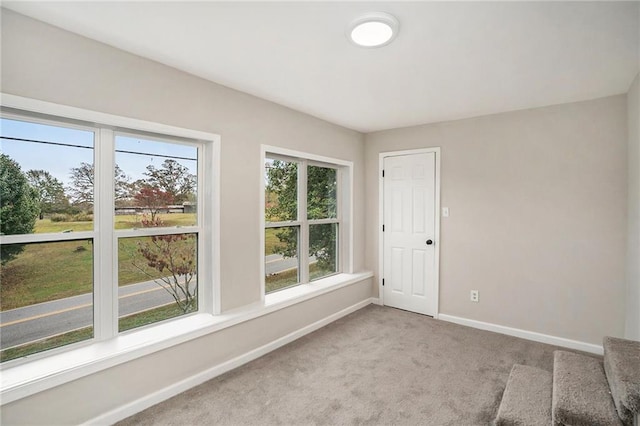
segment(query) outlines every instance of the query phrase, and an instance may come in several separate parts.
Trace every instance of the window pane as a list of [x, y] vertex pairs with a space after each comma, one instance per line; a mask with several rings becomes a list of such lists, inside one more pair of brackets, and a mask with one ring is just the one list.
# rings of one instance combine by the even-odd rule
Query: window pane
[[321, 224], [309, 225], [310, 234], [309, 255], [309, 274], [311, 280], [320, 278], [338, 272], [338, 224], [333, 223], [329, 224]]
[[273, 222], [297, 220], [297, 173], [298, 167], [297, 163], [271, 159], [267, 159], [265, 163], [265, 220], [268, 222]]
[[0, 224], [2, 233], [6, 235], [17, 234], [67, 232], [93, 230], [94, 152], [94, 132], [1, 118], [0, 123], [0, 146], [2, 153], [0, 157], [0, 197], [3, 206], [12, 206], [11, 210], [3, 208]]
[[265, 289], [266, 293], [292, 286], [300, 282], [299, 275], [298, 249], [299, 245], [299, 227], [282, 227], [280, 228], [266, 228], [265, 233]]
[[308, 166], [307, 185], [307, 215], [308, 219], [316, 219], [337, 218], [337, 169], [314, 166]]
[[192, 146], [117, 135], [115, 141], [116, 150], [115, 157], [115, 229], [126, 229], [150, 226], [197, 226], [197, 147]]
[[198, 293], [197, 274], [197, 234], [176, 234], [145, 237], [120, 238], [118, 244], [119, 316], [119, 330], [122, 331], [198, 311], [197, 297]]
[[93, 338], [93, 240], [74, 240], [73, 241], [1, 245], [0, 250], [1, 257], [0, 268], [0, 320], [1, 332], [0, 336], [1, 358], [5, 361], [87, 339]]

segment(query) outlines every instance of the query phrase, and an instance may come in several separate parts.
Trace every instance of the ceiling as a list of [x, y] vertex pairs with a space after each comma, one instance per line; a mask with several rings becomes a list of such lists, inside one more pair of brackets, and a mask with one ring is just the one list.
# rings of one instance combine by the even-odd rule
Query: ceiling
[[[596, 98], [626, 92], [639, 69], [640, 2], [319, 2], [256, 3], [234, 2], [47, 2], [3, 2], [4, 7], [161, 63], [356, 130], [366, 132]], [[348, 24], [362, 13], [374, 11], [390, 12], [401, 22], [398, 36], [390, 45], [376, 49], [360, 49], [349, 42], [344, 34]]]

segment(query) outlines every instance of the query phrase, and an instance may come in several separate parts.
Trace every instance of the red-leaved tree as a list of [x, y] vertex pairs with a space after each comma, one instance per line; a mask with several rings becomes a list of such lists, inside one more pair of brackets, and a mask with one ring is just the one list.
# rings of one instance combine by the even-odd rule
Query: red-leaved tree
[[[197, 310], [197, 285], [196, 272], [197, 268], [196, 255], [196, 238], [194, 234], [172, 234], [153, 236], [149, 237], [137, 243], [137, 251], [146, 260], [146, 267], [133, 261], [134, 266], [149, 277], [171, 295], [184, 314]], [[165, 225], [159, 217], [154, 217], [143, 216], [141, 222], [143, 227], [161, 227]], [[148, 268], [158, 272], [153, 274], [149, 272]]]
[[145, 185], [133, 196], [138, 206], [148, 210], [151, 216], [150, 222], [153, 223], [156, 219], [157, 214], [164, 209], [168, 209], [168, 206], [173, 203], [174, 198], [171, 194], [156, 187]]

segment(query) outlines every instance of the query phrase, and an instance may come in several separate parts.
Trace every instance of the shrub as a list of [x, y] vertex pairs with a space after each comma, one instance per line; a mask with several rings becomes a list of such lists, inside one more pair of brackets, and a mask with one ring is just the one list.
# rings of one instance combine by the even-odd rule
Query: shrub
[[75, 222], [80, 222], [93, 221], [93, 215], [88, 213], [81, 213], [74, 215], [71, 220]]
[[54, 214], [50, 216], [50, 220], [53, 222], [69, 222], [70, 220], [70, 216], [66, 214]]

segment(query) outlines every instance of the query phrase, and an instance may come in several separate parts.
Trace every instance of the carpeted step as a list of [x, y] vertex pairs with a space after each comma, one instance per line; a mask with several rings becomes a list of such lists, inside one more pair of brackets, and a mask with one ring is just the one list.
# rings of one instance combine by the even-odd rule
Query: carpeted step
[[640, 342], [612, 337], [605, 337], [603, 342], [604, 350], [604, 368], [614, 402], [620, 417], [626, 425], [632, 425], [634, 414], [640, 413]]
[[528, 366], [516, 364], [513, 367], [509, 376], [495, 422], [495, 426], [549, 426], [551, 422], [552, 380], [552, 374], [547, 371]]
[[603, 364], [600, 360], [588, 356], [562, 351], [554, 351], [554, 358], [552, 413], [553, 425], [578, 426], [586, 425], [599, 426], [618, 426], [622, 424], [614, 405], [605, 374]]

